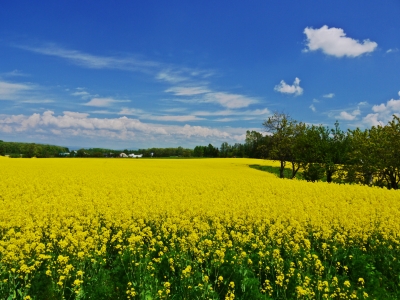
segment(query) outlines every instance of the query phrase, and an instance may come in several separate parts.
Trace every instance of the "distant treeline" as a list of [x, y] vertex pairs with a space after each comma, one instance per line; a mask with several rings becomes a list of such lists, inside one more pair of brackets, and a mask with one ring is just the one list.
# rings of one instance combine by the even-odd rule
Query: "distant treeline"
[[3, 155], [8, 155], [11, 157], [22, 157], [29, 158], [34, 157], [41, 158], [58, 157], [62, 153], [69, 153], [69, 148], [54, 145], [40, 144], [33, 143], [11, 142], [5, 142], [0, 139], [0, 155], [5, 156]]
[[58, 146], [30, 143], [0, 142], [0, 155], [8, 154], [12, 157], [55, 157], [59, 156], [76, 157], [119, 157], [121, 153], [130, 154], [141, 154], [145, 157], [161, 158], [166, 157], [203, 157], [216, 158], [242, 157], [270, 159], [280, 162], [279, 177], [295, 178], [300, 169], [303, 178], [309, 181], [318, 181], [325, 177], [327, 182], [357, 183], [380, 186], [398, 190], [400, 179], [400, 118], [394, 115], [392, 120], [385, 125], [376, 126], [363, 130], [358, 129], [342, 131], [337, 121], [332, 128], [320, 125], [308, 125], [297, 121], [282, 113], [276, 113], [263, 122], [265, 134], [255, 131], [247, 131], [245, 143], [237, 143], [231, 145], [224, 141], [219, 148], [210, 144], [206, 146], [196, 146], [193, 150], [181, 147], [173, 148], [153, 148], [133, 150], [114, 150], [99, 148], [80, 149], [69, 153], [68, 148]]
[[[235, 143], [234, 145], [230, 145], [226, 142], [222, 143], [219, 148], [210, 144], [207, 146], [197, 146], [193, 149], [180, 147], [172, 148], [174, 147], [166, 148], [152, 148], [132, 150], [127, 149], [121, 150], [115, 150], [100, 148], [96, 148], [80, 149], [71, 153], [69, 156], [80, 157], [119, 157], [120, 153], [131, 154], [141, 154], [145, 157], [164, 158], [169, 157], [198, 158], [202, 157], [207, 158], [214, 158], [221, 157], [225, 158], [230, 157], [242, 157], [261, 158], [257, 149], [257, 145], [269, 137], [263, 137], [263, 134], [253, 131], [247, 131], [246, 143], [243, 144], [239, 143]], [[258, 143], [254, 143], [256, 138]]]

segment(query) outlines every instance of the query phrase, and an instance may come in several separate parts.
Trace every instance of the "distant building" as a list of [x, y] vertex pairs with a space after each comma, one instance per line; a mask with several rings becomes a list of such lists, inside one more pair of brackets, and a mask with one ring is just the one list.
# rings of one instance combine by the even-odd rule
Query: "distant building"
[[123, 158], [127, 158], [129, 156], [124, 153], [120, 153], [119, 157]]

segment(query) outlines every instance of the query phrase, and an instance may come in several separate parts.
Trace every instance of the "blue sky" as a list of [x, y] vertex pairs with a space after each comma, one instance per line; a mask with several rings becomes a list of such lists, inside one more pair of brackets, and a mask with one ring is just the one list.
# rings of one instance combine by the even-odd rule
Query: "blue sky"
[[178, 146], [191, 147], [198, 145], [244, 142], [246, 130], [262, 130], [262, 122], [275, 111], [285, 112], [298, 121], [332, 126], [337, 119], [343, 129], [365, 128], [387, 122], [393, 114], [400, 114], [400, 4], [399, 0], [365, 1], [83, 1], [5, 1], [0, 8], [0, 139], [71, 146], [123, 148], [172, 147]]

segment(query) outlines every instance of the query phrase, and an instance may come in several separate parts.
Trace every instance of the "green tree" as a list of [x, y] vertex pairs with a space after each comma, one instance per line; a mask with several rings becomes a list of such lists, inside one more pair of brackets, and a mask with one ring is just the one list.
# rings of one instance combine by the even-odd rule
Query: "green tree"
[[85, 157], [86, 156], [85, 149], [79, 149], [78, 151], [77, 149], [76, 157]]
[[346, 163], [348, 153], [349, 145], [349, 139], [347, 134], [341, 130], [337, 121], [336, 120], [334, 129], [325, 128], [321, 125], [319, 128], [321, 139], [321, 144], [320, 153], [322, 156], [321, 163], [325, 170], [325, 174], [328, 182], [332, 182], [334, 174], [340, 169], [340, 165]]
[[325, 131], [324, 127], [321, 125], [318, 126], [312, 125], [306, 127], [304, 133], [298, 137], [297, 146], [298, 155], [303, 171], [303, 175], [306, 180], [314, 182], [322, 179], [324, 175], [325, 171], [322, 164], [325, 150], [323, 147], [323, 138]]
[[251, 158], [257, 158], [261, 157], [259, 152], [260, 148], [264, 143], [264, 138], [262, 134], [262, 133], [255, 131], [246, 131], [246, 136], [245, 143], [247, 150], [247, 155]]
[[381, 141], [382, 145], [382, 152], [380, 156], [380, 167], [383, 171], [383, 175], [388, 184], [388, 187], [394, 189], [398, 189], [399, 184], [400, 180], [400, 151], [399, 153], [400, 145], [400, 119], [397, 115], [393, 115], [393, 119], [385, 126], [382, 129], [383, 132]]
[[353, 182], [371, 185], [373, 184], [373, 177], [378, 175], [378, 162], [380, 149], [378, 139], [379, 141], [377, 128], [373, 127], [373, 128], [362, 131], [358, 128], [354, 130], [349, 130], [349, 146], [348, 159], [344, 169], [345, 172], [343, 176], [346, 182]]
[[[284, 171], [287, 161], [295, 162], [295, 159], [293, 157], [293, 145], [294, 137], [296, 133], [295, 126], [297, 123], [297, 121], [293, 120], [288, 114], [276, 112], [273, 115], [263, 122], [262, 126], [263, 125], [267, 133], [272, 134], [271, 141], [271, 147], [270, 154], [271, 158], [280, 162], [280, 178], [284, 178]], [[294, 170], [298, 168], [292, 165]], [[292, 178], [296, 175], [292, 172]]]
[[229, 155], [231, 151], [231, 147], [227, 142], [223, 142], [221, 145], [220, 150], [220, 157], [229, 157]]

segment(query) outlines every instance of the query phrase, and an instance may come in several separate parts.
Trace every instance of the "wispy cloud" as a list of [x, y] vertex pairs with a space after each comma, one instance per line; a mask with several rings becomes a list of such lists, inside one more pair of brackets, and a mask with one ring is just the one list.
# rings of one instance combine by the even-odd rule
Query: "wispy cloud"
[[120, 115], [130, 115], [135, 116], [142, 120], [166, 121], [173, 122], [186, 122], [204, 120], [204, 118], [197, 117], [197, 116], [192, 114], [182, 115], [170, 115], [166, 114], [160, 115], [151, 114], [142, 110], [142, 109], [127, 108], [123, 108], [120, 112], [117, 113]]
[[211, 92], [209, 89], [203, 86], [198, 86], [200, 87], [172, 87], [166, 90], [165, 91], [165, 92], [170, 93], [172, 93], [177, 96], [190, 96], [202, 94]]
[[326, 25], [325, 25], [318, 29], [313, 29], [312, 27], [308, 27], [304, 29], [304, 33], [307, 37], [307, 49], [303, 50], [306, 52], [311, 51], [321, 50], [325, 54], [334, 56], [339, 57], [347, 56], [348, 57], [355, 57], [359, 56], [363, 54], [373, 52], [377, 48], [378, 44], [368, 39], [363, 40], [363, 42], [347, 37], [343, 29], [334, 27], [330, 28]]
[[91, 95], [86, 91], [78, 91], [70, 94], [73, 96], [86, 97]]
[[196, 116], [192, 115], [163, 115], [159, 116], [155, 115], [150, 115], [142, 117], [143, 119], [161, 121], [167, 121], [180, 122], [184, 122], [195, 121], [204, 120], [204, 118], [200, 118]]
[[26, 50], [44, 55], [53, 56], [65, 59], [73, 63], [84, 67], [98, 69], [118, 69], [125, 70], [144, 71], [161, 66], [157, 62], [145, 60], [140, 60], [133, 57], [125, 57], [103, 56], [98, 56], [75, 50], [66, 49], [52, 44], [40, 47], [18, 46], [16, 47]]
[[300, 87], [300, 79], [296, 77], [292, 85], [287, 84], [284, 80], [281, 80], [280, 84], [275, 86], [274, 89], [276, 91], [286, 94], [292, 94], [296, 96], [302, 95], [303, 93], [303, 88]]
[[35, 104], [39, 104], [54, 103], [55, 101], [56, 100], [48, 99], [26, 99], [28, 100], [23, 100], [19, 102], [26, 103]]
[[192, 98], [176, 99], [174, 100], [177, 101], [187, 103], [211, 103], [216, 104], [229, 109], [238, 109], [247, 107], [251, 105], [259, 102], [258, 99], [239, 94], [235, 94], [224, 92], [219, 92], [213, 91], [206, 87], [202, 86], [195, 86], [193, 87], [173, 87], [166, 90], [167, 93], [172, 93], [176, 96], [184, 96]]
[[312, 104], [308, 107], [314, 112], [316, 112], [316, 109], [314, 105]]
[[230, 122], [238, 120], [235, 118], [217, 118], [219, 119], [215, 119], [215, 121], [220, 122]]
[[7, 82], [3, 81], [0, 81], [0, 100], [15, 100], [21, 97], [24, 92], [33, 89], [33, 86], [28, 84], [16, 83]]
[[122, 115], [131, 115], [136, 116], [141, 115], [146, 113], [141, 109], [131, 108], [124, 108], [117, 114]]
[[16, 69], [10, 72], [1, 73], [2, 76], [7, 77], [28, 77], [29, 75], [24, 73], [19, 70]]
[[190, 78], [189, 76], [185, 76], [180, 73], [182, 72], [167, 70], [161, 70], [156, 76], [157, 79], [159, 80], [166, 81], [166, 82], [174, 84], [189, 80]]
[[211, 111], [197, 111], [193, 113], [194, 115], [201, 116], [258, 116], [265, 117], [272, 113], [266, 108], [262, 109], [248, 110], [242, 111], [244, 110], [233, 110], [227, 109], [229, 110]]
[[252, 104], [258, 103], [257, 99], [238, 94], [234, 94], [223, 92], [216, 92], [212, 93], [209, 93], [205, 94], [204, 99], [203, 97], [204, 102], [218, 104], [229, 109], [234, 109], [247, 107]]
[[324, 98], [332, 98], [336, 95], [334, 93], [331, 93], [323, 95]]
[[130, 102], [130, 100], [118, 100], [111, 98], [92, 98], [90, 101], [82, 105], [90, 106], [101, 107], [106, 107], [110, 106], [115, 103], [123, 103]]
[[397, 48], [393, 48], [395, 49], [390, 48], [392, 49], [389, 49], [385, 52], [388, 53], [392, 53], [397, 52], [400, 50]]

